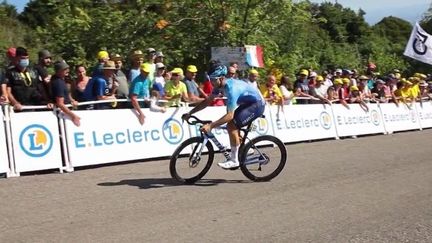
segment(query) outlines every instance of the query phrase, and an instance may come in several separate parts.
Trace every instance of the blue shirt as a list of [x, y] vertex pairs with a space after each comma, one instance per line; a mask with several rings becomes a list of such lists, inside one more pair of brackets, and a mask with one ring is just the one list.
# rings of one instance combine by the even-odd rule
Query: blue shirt
[[65, 81], [62, 78], [55, 76], [54, 75], [51, 81], [52, 94], [54, 98], [54, 99], [58, 97], [63, 97], [64, 99], [64, 104], [69, 104], [71, 103], [69, 97], [69, 92], [66, 85]]
[[137, 77], [140, 75], [140, 70], [139, 68], [137, 69], [131, 69], [129, 73], [129, 77], [128, 77], [130, 82], [131, 82]]
[[264, 103], [264, 100], [258, 89], [251, 85], [243, 81], [236, 79], [231, 78], [227, 79], [225, 85], [222, 90], [214, 89], [213, 91], [213, 95], [218, 95], [222, 91], [227, 98], [227, 108], [228, 112], [234, 111], [239, 105], [260, 102]]
[[91, 78], [86, 86], [86, 87], [83, 93], [83, 99], [86, 101], [95, 101], [97, 100], [97, 96], [101, 96], [108, 95], [110, 91], [107, 85], [107, 81], [101, 76], [96, 76], [92, 78]]
[[186, 85], [188, 93], [191, 93], [195, 95], [195, 96], [199, 96], [200, 95], [198, 90], [198, 86], [195, 81], [185, 79], [184, 82]]
[[151, 97], [150, 96], [150, 90], [149, 92], [150, 86], [150, 81], [148, 77], [144, 77], [141, 75], [140, 75], [134, 79], [131, 84], [129, 94], [132, 95], [132, 94], [137, 96], [138, 99], [147, 98]]

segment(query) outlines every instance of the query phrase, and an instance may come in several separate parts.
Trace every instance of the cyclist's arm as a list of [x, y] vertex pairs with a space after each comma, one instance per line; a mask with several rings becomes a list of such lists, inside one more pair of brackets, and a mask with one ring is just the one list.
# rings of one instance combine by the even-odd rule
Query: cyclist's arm
[[190, 111], [189, 110], [188, 114], [191, 115], [205, 108], [210, 105], [213, 101], [215, 96], [211, 95], [210, 96], [206, 98], [206, 99], [201, 102]]

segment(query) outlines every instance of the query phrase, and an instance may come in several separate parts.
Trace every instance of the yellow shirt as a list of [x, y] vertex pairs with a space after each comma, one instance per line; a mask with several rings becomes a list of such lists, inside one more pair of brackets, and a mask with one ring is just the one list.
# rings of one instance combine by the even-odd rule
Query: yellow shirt
[[[185, 84], [181, 81], [178, 82], [180, 83], [176, 86], [173, 81], [172, 82], [171, 80], [166, 83], [164, 88], [165, 90], [166, 95], [171, 97], [177, 95], [187, 93], [187, 88]], [[181, 100], [181, 98], [176, 98], [178, 99], [173, 99], [169, 100], [168, 105], [170, 106], [179, 105]]]
[[275, 97], [274, 98], [271, 104], [276, 104], [282, 100], [283, 98], [282, 92], [276, 84], [269, 88], [264, 84], [259, 87], [260, 91], [264, 98], [267, 99], [273, 97]]
[[419, 97], [420, 93], [420, 89], [419, 84], [416, 84], [411, 87], [411, 91], [413, 98], [415, 98]]

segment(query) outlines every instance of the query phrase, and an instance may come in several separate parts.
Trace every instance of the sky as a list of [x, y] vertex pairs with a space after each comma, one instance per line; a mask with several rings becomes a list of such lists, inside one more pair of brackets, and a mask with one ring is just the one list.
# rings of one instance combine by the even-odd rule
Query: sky
[[[406, 20], [414, 24], [416, 21], [421, 19], [422, 15], [428, 8], [431, 4], [432, 0], [312, 0], [310, 1], [318, 3], [327, 2], [337, 2], [346, 7], [352, 8], [354, 10], [363, 9], [366, 13], [365, 18], [368, 23], [372, 25], [380, 21], [383, 17], [392, 16], [398, 17]], [[29, 0], [7, 0], [8, 3], [16, 6], [18, 12], [21, 12]]]

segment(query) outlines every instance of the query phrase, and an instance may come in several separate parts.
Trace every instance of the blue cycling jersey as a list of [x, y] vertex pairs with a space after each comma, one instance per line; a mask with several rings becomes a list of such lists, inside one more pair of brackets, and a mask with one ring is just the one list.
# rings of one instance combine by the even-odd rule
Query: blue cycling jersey
[[264, 104], [264, 100], [258, 89], [244, 81], [230, 78], [226, 80], [226, 83], [222, 90], [215, 89], [213, 92], [214, 95], [217, 95], [222, 92], [227, 98], [227, 108], [228, 112], [232, 112], [240, 105], [245, 104], [249, 104], [261, 101]]

